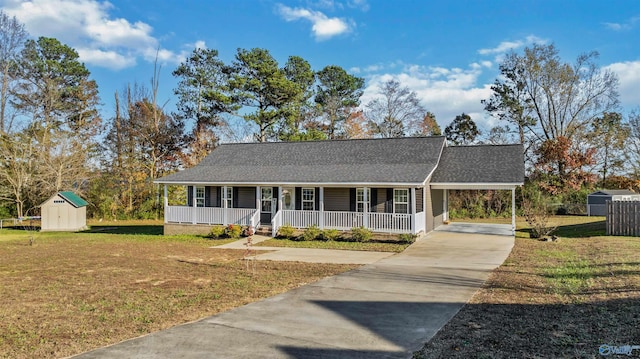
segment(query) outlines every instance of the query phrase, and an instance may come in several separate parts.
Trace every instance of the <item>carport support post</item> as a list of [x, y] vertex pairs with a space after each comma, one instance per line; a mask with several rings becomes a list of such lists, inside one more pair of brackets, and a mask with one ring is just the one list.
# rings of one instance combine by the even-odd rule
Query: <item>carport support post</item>
[[516, 187], [512, 188], [512, 234], [515, 235], [516, 223], [516, 214], [515, 195], [515, 188]]

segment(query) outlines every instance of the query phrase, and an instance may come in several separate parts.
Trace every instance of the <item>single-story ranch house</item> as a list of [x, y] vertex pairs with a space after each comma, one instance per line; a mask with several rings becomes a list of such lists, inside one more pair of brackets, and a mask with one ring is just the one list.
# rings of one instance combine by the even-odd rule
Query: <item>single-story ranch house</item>
[[[322, 229], [348, 230], [355, 227], [363, 226], [375, 232], [396, 233], [417, 233], [430, 231], [447, 220], [448, 208], [447, 197], [449, 189], [492, 189], [512, 191], [512, 224], [515, 231], [515, 188], [523, 184], [524, 178], [523, 146], [519, 145], [480, 145], [447, 147], [445, 137], [412, 137], [406, 138], [340, 140], [323, 141], [221, 144], [196, 166], [158, 179], [156, 183], [164, 184], [165, 198], [165, 234], [190, 233], [207, 233], [214, 224], [235, 224], [271, 228], [274, 235], [280, 226], [287, 224], [297, 228], [305, 228], [315, 225]], [[180, 206], [168, 206], [167, 185], [184, 186], [187, 191], [187, 203]]]

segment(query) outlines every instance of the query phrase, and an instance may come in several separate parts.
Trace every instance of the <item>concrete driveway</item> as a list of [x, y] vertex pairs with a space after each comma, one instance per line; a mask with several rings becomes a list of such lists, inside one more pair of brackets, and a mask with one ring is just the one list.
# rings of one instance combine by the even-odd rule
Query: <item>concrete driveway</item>
[[506, 259], [514, 243], [513, 235], [496, 234], [484, 227], [476, 233], [457, 232], [454, 223], [424, 236], [402, 253], [378, 261], [355, 270], [321, 280], [264, 300], [246, 305], [199, 321], [182, 325], [77, 356], [79, 358], [408, 358], [450, 320], [481, 286], [491, 271]]

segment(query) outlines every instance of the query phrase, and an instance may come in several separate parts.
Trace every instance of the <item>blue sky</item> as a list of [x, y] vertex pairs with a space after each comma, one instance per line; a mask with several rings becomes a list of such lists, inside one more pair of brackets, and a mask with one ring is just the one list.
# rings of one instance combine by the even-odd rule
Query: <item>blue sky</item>
[[625, 114], [640, 107], [640, 0], [577, 0], [573, 1], [551, 0], [434, 1], [332, 0], [307, 1], [275, 0], [195, 0], [189, 1], [149, 0], [114, 0], [109, 2], [92, 0], [0, 0], [1, 9], [23, 22], [31, 35], [54, 37], [76, 49], [99, 85], [105, 118], [113, 114], [113, 93], [136, 81], [149, 86], [157, 50], [162, 64], [160, 80], [160, 101], [171, 112], [176, 102], [172, 92], [176, 82], [170, 73], [196, 46], [217, 49], [225, 62], [231, 62], [238, 48], [267, 48], [282, 65], [291, 54], [303, 57], [317, 70], [327, 65], [338, 65], [367, 80], [363, 103], [373, 98], [382, 82], [394, 78], [417, 93], [426, 108], [434, 113], [443, 129], [458, 113], [467, 112], [484, 130], [496, 124], [482, 109], [481, 100], [490, 97], [490, 85], [498, 75], [498, 66], [503, 55], [510, 50], [518, 51], [534, 43], [554, 43], [565, 61], [572, 62], [581, 53], [598, 50], [600, 66], [615, 72], [620, 78], [621, 111]]

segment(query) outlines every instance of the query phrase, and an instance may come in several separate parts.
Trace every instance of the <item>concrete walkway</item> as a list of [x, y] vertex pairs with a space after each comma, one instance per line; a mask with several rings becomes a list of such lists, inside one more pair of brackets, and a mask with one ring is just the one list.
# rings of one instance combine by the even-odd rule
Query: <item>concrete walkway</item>
[[[253, 246], [252, 251], [253, 255], [250, 257], [260, 260], [291, 261], [314, 263], [353, 264], [370, 264], [393, 255], [396, 253], [390, 252], [356, 251], [346, 250], [317, 249], [307, 248], [274, 247], [262, 246]], [[215, 248], [246, 249], [246, 238], [223, 245], [214, 247]], [[270, 238], [265, 236], [253, 235], [253, 244], [259, 243]]]
[[83, 354], [79, 358], [408, 358], [449, 321], [480, 287], [494, 268], [500, 265], [509, 254], [514, 243], [513, 236], [445, 231], [455, 229], [454, 224], [423, 237], [402, 253], [378, 261], [355, 270], [321, 280], [273, 297], [237, 308], [199, 321], [179, 326]]

